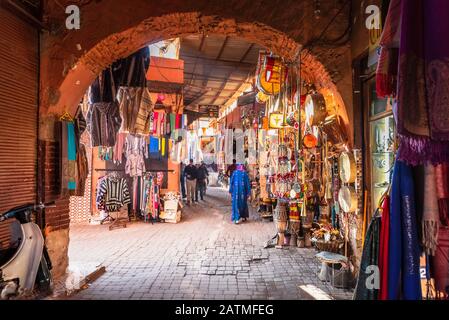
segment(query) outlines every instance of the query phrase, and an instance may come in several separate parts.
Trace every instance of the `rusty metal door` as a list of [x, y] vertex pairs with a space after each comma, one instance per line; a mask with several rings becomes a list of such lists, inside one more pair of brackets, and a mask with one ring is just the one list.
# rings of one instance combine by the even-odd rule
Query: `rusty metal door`
[[[23, 20], [4, 8], [0, 7], [0, 213], [12, 207], [30, 202], [36, 201], [37, 142], [38, 94], [39, 49], [38, 30]], [[10, 244], [10, 222], [0, 224], [0, 250], [7, 248]]]

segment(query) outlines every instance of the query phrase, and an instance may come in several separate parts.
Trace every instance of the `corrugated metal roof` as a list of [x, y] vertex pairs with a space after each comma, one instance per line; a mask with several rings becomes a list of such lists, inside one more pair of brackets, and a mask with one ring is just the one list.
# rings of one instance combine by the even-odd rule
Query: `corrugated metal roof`
[[181, 39], [180, 59], [184, 60], [185, 65], [184, 76], [184, 101], [185, 109], [193, 111], [211, 109], [216, 109], [230, 102], [230, 98], [244, 85], [248, 78], [254, 74], [257, 65], [258, 53], [262, 48], [257, 45], [236, 37], [229, 37], [221, 35], [204, 35], [199, 34], [187, 36]]

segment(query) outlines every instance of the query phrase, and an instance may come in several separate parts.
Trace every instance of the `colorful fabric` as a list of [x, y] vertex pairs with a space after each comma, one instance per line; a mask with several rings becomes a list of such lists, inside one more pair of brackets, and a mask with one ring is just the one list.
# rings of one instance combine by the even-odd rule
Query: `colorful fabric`
[[399, 52], [401, 8], [402, 0], [391, 0], [388, 12], [380, 42], [381, 51], [376, 72], [376, 86], [377, 96], [382, 97], [386, 97], [396, 94], [397, 82], [398, 58]]
[[104, 196], [105, 207], [108, 212], [118, 211], [122, 207], [132, 202], [129, 193], [128, 185], [125, 179], [119, 178], [107, 177], [101, 181], [101, 183], [97, 197], [103, 198]]
[[449, 42], [440, 40], [446, 38], [449, 33], [449, 21], [446, 16], [449, 11], [449, 2], [444, 0], [418, 0], [416, 1], [402, 1], [401, 10], [401, 37], [399, 53], [398, 94], [397, 120], [398, 124], [398, 133], [401, 137], [398, 158], [411, 164], [423, 164], [427, 161], [434, 163], [449, 162]]
[[232, 197], [232, 221], [237, 221], [242, 218], [248, 217], [248, 210], [247, 199], [251, 191], [251, 187], [248, 174], [244, 171], [240, 170], [235, 170], [231, 177], [230, 187], [229, 191]]
[[388, 272], [389, 250], [389, 244], [390, 212], [390, 198], [387, 194], [382, 202], [381, 211], [381, 224], [379, 250], [379, 267], [380, 277], [379, 300], [388, 300]]
[[156, 137], [151, 136], [150, 138], [149, 149], [149, 157], [152, 158], [159, 157], [159, 139]]
[[68, 164], [69, 172], [68, 170], [69, 177], [68, 186], [68, 190], [76, 190], [76, 165], [77, 155], [76, 157], [77, 152], [76, 147], [75, 133], [74, 122], [67, 122], [67, 154]]
[[435, 282], [435, 288], [439, 293], [443, 293], [443, 297], [447, 299], [449, 298], [449, 228], [444, 227], [440, 225], [438, 237], [438, 242], [437, 249], [434, 256], [430, 257], [431, 265], [430, 269]]
[[170, 125], [170, 131], [173, 132], [174, 132], [176, 128], [177, 130], [176, 125], [176, 116], [175, 114], [171, 114], [169, 115]]
[[403, 299], [408, 300], [420, 300], [422, 297], [419, 267], [420, 251], [418, 240], [418, 236], [414, 198], [414, 185], [411, 167], [401, 161], [395, 161], [391, 190], [390, 218], [389, 235], [389, 246], [388, 250], [389, 254], [388, 265], [388, 299], [391, 300]]
[[159, 116], [158, 112], [153, 112], [153, 134], [156, 135], [158, 134], [158, 129], [159, 131], [158, 124]]
[[430, 255], [434, 255], [437, 247], [438, 234], [439, 226], [439, 216], [437, 194], [436, 190], [435, 167], [429, 164], [424, 167], [425, 176], [424, 179], [424, 205], [423, 210], [422, 233], [422, 244], [426, 254]]
[[436, 194], [437, 196], [439, 216], [439, 220], [442, 225], [448, 227], [449, 225], [449, 163], [444, 163], [436, 166], [435, 171]]
[[121, 164], [123, 157], [124, 147], [127, 134], [122, 132], [119, 132], [117, 135], [116, 142], [113, 152], [113, 159], [114, 163], [119, 164]]
[[354, 295], [355, 300], [378, 300], [379, 291], [377, 287], [373, 285], [371, 288], [366, 284], [370, 282], [369, 277], [373, 273], [367, 268], [372, 268], [371, 266], [379, 266], [379, 244], [381, 228], [381, 217], [376, 213], [371, 222], [366, 233], [365, 238], [361, 260], [361, 264], [357, 283]]
[[180, 114], [176, 114], [175, 125], [176, 129], [181, 129], [182, 127], [181, 128], [181, 123], [182, 115]]

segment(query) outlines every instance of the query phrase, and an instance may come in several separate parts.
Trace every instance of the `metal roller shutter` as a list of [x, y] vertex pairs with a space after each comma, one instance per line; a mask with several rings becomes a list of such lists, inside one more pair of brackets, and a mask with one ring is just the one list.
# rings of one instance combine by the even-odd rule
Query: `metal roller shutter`
[[[4, 212], [9, 208], [36, 200], [37, 133], [38, 97], [38, 31], [26, 22], [0, 6], [0, 212]], [[0, 228], [0, 250], [9, 246], [9, 223], [1, 223]]]

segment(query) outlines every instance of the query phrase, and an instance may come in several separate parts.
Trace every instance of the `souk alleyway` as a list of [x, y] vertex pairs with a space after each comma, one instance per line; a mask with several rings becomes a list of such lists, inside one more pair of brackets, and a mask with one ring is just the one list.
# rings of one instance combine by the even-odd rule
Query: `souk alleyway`
[[209, 188], [205, 201], [190, 207], [185, 207], [182, 221], [178, 224], [158, 223], [154, 224], [136, 223], [129, 224], [127, 228], [110, 231], [106, 225], [101, 226], [75, 225], [71, 227], [69, 256], [71, 269], [86, 273], [101, 265], [106, 266], [106, 272], [88, 288], [71, 297], [71, 299], [325, 299], [351, 299], [351, 292], [333, 288], [328, 284], [322, 283], [317, 277], [320, 266], [315, 257], [316, 251], [312, 249], [291, 248], [287, 249], [263, 248], [264, 243], [275, 234], [275, 224], [262, 221], [252, 214], [249, 221], [240, 225], [233, 225], [230, 221], [230, 198], [225, 189]]

